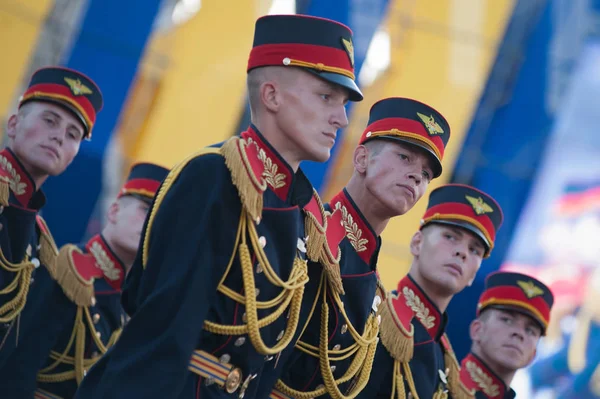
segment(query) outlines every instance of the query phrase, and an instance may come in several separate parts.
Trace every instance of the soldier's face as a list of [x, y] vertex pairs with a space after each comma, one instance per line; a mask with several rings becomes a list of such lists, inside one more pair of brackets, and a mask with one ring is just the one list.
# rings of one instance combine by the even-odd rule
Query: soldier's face
[[113, 241], [111, 244], [119, 246], [121, 250], [128, 252], [130, 254], [135, 255], [139, 245], [144, 222], [150, 207], [148, 203], [132, 196], [125, 196], [120, 198], [112, 205], [108, 216], [108, 220], [111, 225]]
[[416, 266], [410, 270], [419, 276], [416, 280], [427, 282], [428, 286], [434, 287], [440, 295], [451, 296], [463, 290], [475, 276], [481, 264], [485, 251], [483, 243], [476, 235], [462, 228], [440, 224], [430, 224], [414, 235], [411, 244], [411, 251], [416, 261]]
[[83, 126], [75, 116], [58, 105], [42, 102], [31, 102], [24, 105], [18, 113], [10, 117], [7, 128], [8, 144], [22, 163], [27, 171], [37, 183], [44, 180], [48, 175], [55, 176], [63, 172], [72, 161], [78, 152], [84, 132]]
[[370, 195], [376, 199], [379, 205], [385, 208], [385, 212], [391, 217], [404, 214], [409, 211], [424, 194], [428, 186], [432, 172], [430, 157], [424, 151], [413, 146], [391, 141], [378, 140], [366, 145], [369, 153], [363, 173], [365, 186]]
[[532, 317], [513, 311], [508, 311], [492, 308], [484, 311], [477, 320], [473, 321], [471, 327], [471, 338], [480, 357], [491, 367], [499, 371], [515, 371], [530, 364], [534, 357], [541, 334], [541, 328]]
[[331, 150], [335, 143], [338, 129], [346, 127], [348, 123], [345, 107], [348, 100], [348, 91], [338, 86], [327, 82], [306, 71], [295, 68], [285, 72], [289, 78], [280, 86], [281, 90], [279, 94], [280, 103], [278, 109], [277, 122], [287, 141], [287, 146], [289, 151], [297, 161], [306, 160], [323, 162], [329, 159]]

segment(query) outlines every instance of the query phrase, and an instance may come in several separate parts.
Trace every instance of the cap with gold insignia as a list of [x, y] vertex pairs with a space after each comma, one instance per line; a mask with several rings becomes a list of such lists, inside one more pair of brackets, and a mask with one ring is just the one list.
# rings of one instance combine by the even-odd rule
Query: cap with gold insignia
[[102, 109], [103, 103], [103, 98], [99, 88], [92, 80], [83, 74], [75, 70], [61, 67], [46, 67], [38, 70], [32, 75], [28, 88], [22, 96], [19, 103], [19, 107], [28, 102], [33, 101], [43, 101], [55, 103], [65, 108], [76, 116], [82, 123], [84, 127], [84, 138], [91, 138], [92, 129], [95, 122], [97, 113]]
[[371, 107], [369, 121], [360, 139], [359, 145], [374, 139], [385, 139], [399, 141], [420, 147], [425, 150], [431, 155], [434, 178], [440, 176], [442, 172], [442, 161], [445, 148], [450, 136], [450, 127], [445, 118], [437, 111], [431, 107], [418, 101], [406, 98], [394, 97], [380, 100]]
[[494, 245], [496, 233], [503, 221], [503, 214], [500, 206], [491, 196], [470, 186], [458, 184], [449, 184], [438, 187], [431, 192], [427, 209], [421, 221], [421, 229], [429, 224], [434, 223], [454, 225], [468, 230], [474, 233], [483, 241], [487, 250], [485, 256], [489, 256]]
[[256, 22], [253, 45], [248, 62], [247, 71], [260, 67], [269, 66], [290, 66], [301, 67], [325, 80], [348, 89], [350, 101], [362, 101], [363, 95], [355, 82], [354, 67], [354, 51], [352, 39], [352, 31], [347, 26], [332, 20], [303, 15], [270, 15], [259, 18]]
[[134, 196], [146, 202], [151, 202], [156, 194], [162, 182], [169, 173], [168, 169], [158, 165], [150, 163], [139, 163], [132, 166], [130, 173], [118, 196], [120, 197], [129, 195]]
[[494, 308], [514, 310], [528, 315], [537, 321], [541, 326], [544, 334], [550, 320], [550, 313], [554, 300], [553, 294], [547, 286], [538, 280], [530, 276], [524, 274], [513, 272], [496, 272], [489, 275], [486, 279], [484, 291], [479, 299], [477, 307], [477, 316], [487, 308]]

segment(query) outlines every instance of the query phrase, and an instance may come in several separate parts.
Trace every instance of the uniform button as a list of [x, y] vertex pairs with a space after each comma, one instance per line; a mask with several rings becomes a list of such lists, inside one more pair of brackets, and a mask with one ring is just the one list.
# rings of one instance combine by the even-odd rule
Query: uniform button
[[229, 363], [231, 359], [231, 356], [228, 354], [224, 354], [219, 358], [219, 362], [222, 364]]
[[335, 364], [334, 366], [333, 364], [330, 368], [331, 372], [335, 372], [336, 368]]
[[259, 239], [259, 246], [260, 244], [261, 248], [264, 248], [266, 246], [267, 242], [266, 238], [263, 236], [262, 235]]
[[242, 377], [242, 373], [240, 369], [238, 368], [233, 368], [235, 369], [231, 370], [226, 379], [224, 387], [226, 392], [230, 394], [235, 392], [239, 387], [241, 383]]
[[372, 310], [375, 312], [379, 311], [378, 310], [378, 307], [381, 303], [381, 297], [378, 295], [377, 294], [374, 298], [372, 306]]
[[96, 324], [99, 322], [100, 318], [100, 314], [96, 313], [93, 316], [93, 323]]
[[268, 356], [265, 356], [265, 361], [268, 362], [272, 360], [273, 360], [274, 356], [270, 355], [266, 355]]
[[347, 324], [343, 324], [341, 328], [341, 334], [345, 334], [347, 332], [348, 328]]
[[336, 351], [340, 350], [341, 346], [340, 344], [336, 344], [333, 348], [334, 351]]
[[370, 132], [367, 132], [366, 136], [367, 138], [371, 137], [372, 133], [373, 132], [368, 131]]
[[242, 317], [242, 321], [245, 323], [247, 323], [247, 314], [245, 313], [243, 313]]
[[92, 351], [92, 355], [91, 353], [92, 358], [96, 358], [99, 357], [100, 353], [99, 355], [99, 352], [95, 351], [93, 353]]
[[280, 331], [280, 332], [277, 337], [277, 341], [279, 341], [283, 338], [284, 332], [284, 330]]
[[38, 268], [40, 266], [40, 262], [38, 258], [32, 258], [30, 262], [32, 263], [35, 268]]
[[102, 335], [101, 332], [97, 331], [96, 334], [97, 338], [100, 339]]
[[35, 280], [34, 277], [31, 277], [30, 280], [30, 284], [33, 284]]
[[91, 300], [91, 306], [95, 306], [97, 302], [96, 298], [94, 297], [92, 297]]
[[259, 262], [256, 266], [256, 274], [260, 274], [263, 273], [263, 269], [260, 263]]
[[305, 253], [306, 251], [306, 246], [304, 241], [300, 238], [298, 238], [297, 241], [297, 248], [300, 252]]
[[245, 343], [246, 339], [245, 337], [240, 337], [238, 338], [237, 338], [234, 344], [234, 346], [239, 347], [243, 345]]
[[256, 288], [255, 291], [255, 296], [258, 297], [260, 293], [260, 289], [258, 288]]

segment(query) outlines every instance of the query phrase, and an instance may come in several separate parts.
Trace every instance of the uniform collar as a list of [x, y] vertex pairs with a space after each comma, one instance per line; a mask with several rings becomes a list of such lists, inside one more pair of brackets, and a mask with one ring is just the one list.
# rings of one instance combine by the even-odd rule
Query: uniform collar
[[425, 328], [431, 337], [437, 341], [440, 340], [444, 332], [448, 319], [446, 313], [442, 314], [435, 304], [431, 300], [418, 284], [414, 281], [409, 274], [400, 281], [398, 288], [398, 296], [403, 297], [406, 304], [413, 312], [415, 317]]
[[329, 203], [333, 213], [337, 210], [342, 211], [342, 221], [345, 229], [346, 237], [350, 242], [354, 249], [365, 263], [370, 264], [373, 256], [376, 255], [380, 240], [372, 229], [368, 222], [350, 196], [346, 189], [342, 189]]
[[514, 391], [506, 386], [506, 384], [478, 357], [474, 353], [469, 353], [463, 360], [461, 364], [461, 380], [468, 389], [473, 389], [484, 394], [486, 398], [495, 399], [513, 398], [516, 396]]
[[10, 202], [18, 206], [30, 209], [39, 210], [45, 203], [45, 197], [43, 193], [38, 190], [32, 178], [10, 148], [4, 148], [0, 153], [0, 177], [8, 180], [9, 185], [11, 192], [11, 197]]
[[[246, 131], [242, 132], [241, 137], [249, 143], [254, 143], [258, 149], [258, 159], [264, 167], [264, 171], [262, 175], [270, 189], [283, 201], [288, 201], [288, 197], [294, 182], [294, 172], [290, 166], [262, 135], [254, 125], [251, 125]], [[302, 173], [299, 168], [297, 172]], [[251, 158], [249, 161], [253, 161]]]
[[96, 265], [102, 272], [104, 278], [113, 289], [117, 290], [121, 290], [125, 275], [125, 268], [123, 262], [114, 253], [104, 238], [99, 234], [91, 238], [86, 245], [86, 249], [93, 257]]

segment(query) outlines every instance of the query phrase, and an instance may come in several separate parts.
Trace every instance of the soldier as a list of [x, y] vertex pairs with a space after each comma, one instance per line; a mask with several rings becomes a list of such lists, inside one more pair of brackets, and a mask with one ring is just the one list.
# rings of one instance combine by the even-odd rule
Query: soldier
[[90, 139], [97, 112], [102, 108], [102, 95], [94, 82], [79, 72], [65, 68], [47, 67], [34, 73], [27, 89], [19, 101], [18, 112], [10, 116], [7, 126], [7, 147], [0, 152], [0, 259], [0, 391], [3, 397], [24, 397], [17, 394], [11, 396], [12, 389], [25, 385], [23, 372], [27, 372], [39, 348], [48, 346], [59, 332], [47, 327], [50, 322], [63, 317], [47, 299], [61, 290], [52, 280], [58, 278], [55, 260], [58, 251], [46, 224], [38, 214], [46, 201], [41, 186], [48, 177], [61, 174], [78, 153], [82, 139]]
[[510, 384], [517, 370], [525, 367], [533, 361], [540, 337], [544, 335], [549, 322], [551, 308], [553, 304], [553, 296], [549, 288], [536, 279], [520, 273], [506, 272], [497, 272], [487, 276], [485, 289], [479, 299], [477, 307], [477, 318], [471, 323], [470, 332], [472, 343], [471, 353], [463, 360], [460, 378], [467, 388], [476, 390], [476, 398], [515, 398], [515, 392], [510, 388]]
[[[381, 243], [380, 235], [391, 218], [407, 213], [424, 194], [431, 180], [441, 175], [443, 153], [450, 136], [450, 127], [442, 115], [426, 104], [407, 98], [386, 98], [372, 105], [369, 121], [354, 152], [354, 172], [345, 188], [334, 197], [327, 208], [335, 213], [340, 212], [343, 221], [340, 265], [344, 296], [332, 289], [330, 284], [322, 284], [318, 297], [330, 297], [329, 302], [319, 301], [308, 326], [297, 344], [296, 355], [290, 362], [271, 397], [286, 398], [304, 395], [317, 397], [325, 393], [335, 398], [358, 393], [366, 385], [377, 343], [378, 324], [375, 313], [381, 298], [377, 293], [377, 259]], [[321, 319], [323, 311], [330, 313], [327, 322], [322, 324]], [[327, 341], [320, 342], [321, 331], [326, 331]], [[340, 224], [330, 223], [329, 229], [336, 228]], [[350, 368], [353, 361], [362, 367]], [[311, 276], [311, 281], [321, 276]], [[354, 356], [343, 356], [348, 353]]]
[[44, 355], [47, 359], [44, 368], [40, 370], [37, 378], [38, 388], [35, 394], [36, 399], [73, 398], [78, 385], [87, 371], [97, 360], [116, 340], [125, 322], [125, 315], [120, 304], [122, 283], [135, 258], [140, 240], [143, 224], [151, 202], [160, 184], [169, 171], [165, 168], [151, 163], [141, 163], [133, 166], [127, 180], [116, 199], [109, 208], [106, 225], [101, 233], [93, 237], [83, 246], [68, 244], [60, 249], [57, 262], [57, 268], [74, 270], [87, 284], [81, 288], [77, 295], [71, 297], [72, 305], [68, 311], [72, 317], [51, 352]]
[[366, 388], [359, 397], [370, 398], [447, 398], [449, 393], [454, 399], [467, 398], [473, 395], [459, 381], [459, 366], [445, 333], [448, 317], [445, 311], [453, 296], [463, 289], [473, 281], [484, 257], [488, 256], [493, 248], [495, 235], [503, 219], [500, 207], [490, 196], [470, 186], [454, 184], [448, 184], [431, 191], [427, 209], [421, 221], [421, 228], [413, 235], [410, 245], [413, 261], [408, 275], [399, 282], [397, 290], [386, 296], [381, 305], [380, 343], [375, 356], [373, 371]]
[[256, 397], [258, 382], [276, 369], [278, 356], [295, 342], [310, 310], [301, 307], [307, 276], [306, 257], [316, 260], [326, 244], [326, 213], [311, 184], [298, 167], [301, 160], [325, 161], [329, 156], [338, 129], [348, 125], [344, 106], [348, 100], [361, 100], [362, 96], [354, 81], [351, 32], [346, 26], [330, 20], [297, 15], [285, 16], [264, 16], [257, 20], [253, 46], [248, 63], [248, 86], [252, 123], [248, 130], [222, 144], [205, 149], [187, 159], [172, 170], [155, 199], [143, 233], [142, 246], [127, 282], [124, 303], [132, 317], [117, 342], [89, 372], [76, 393], [78, 398], [181, 398]]

